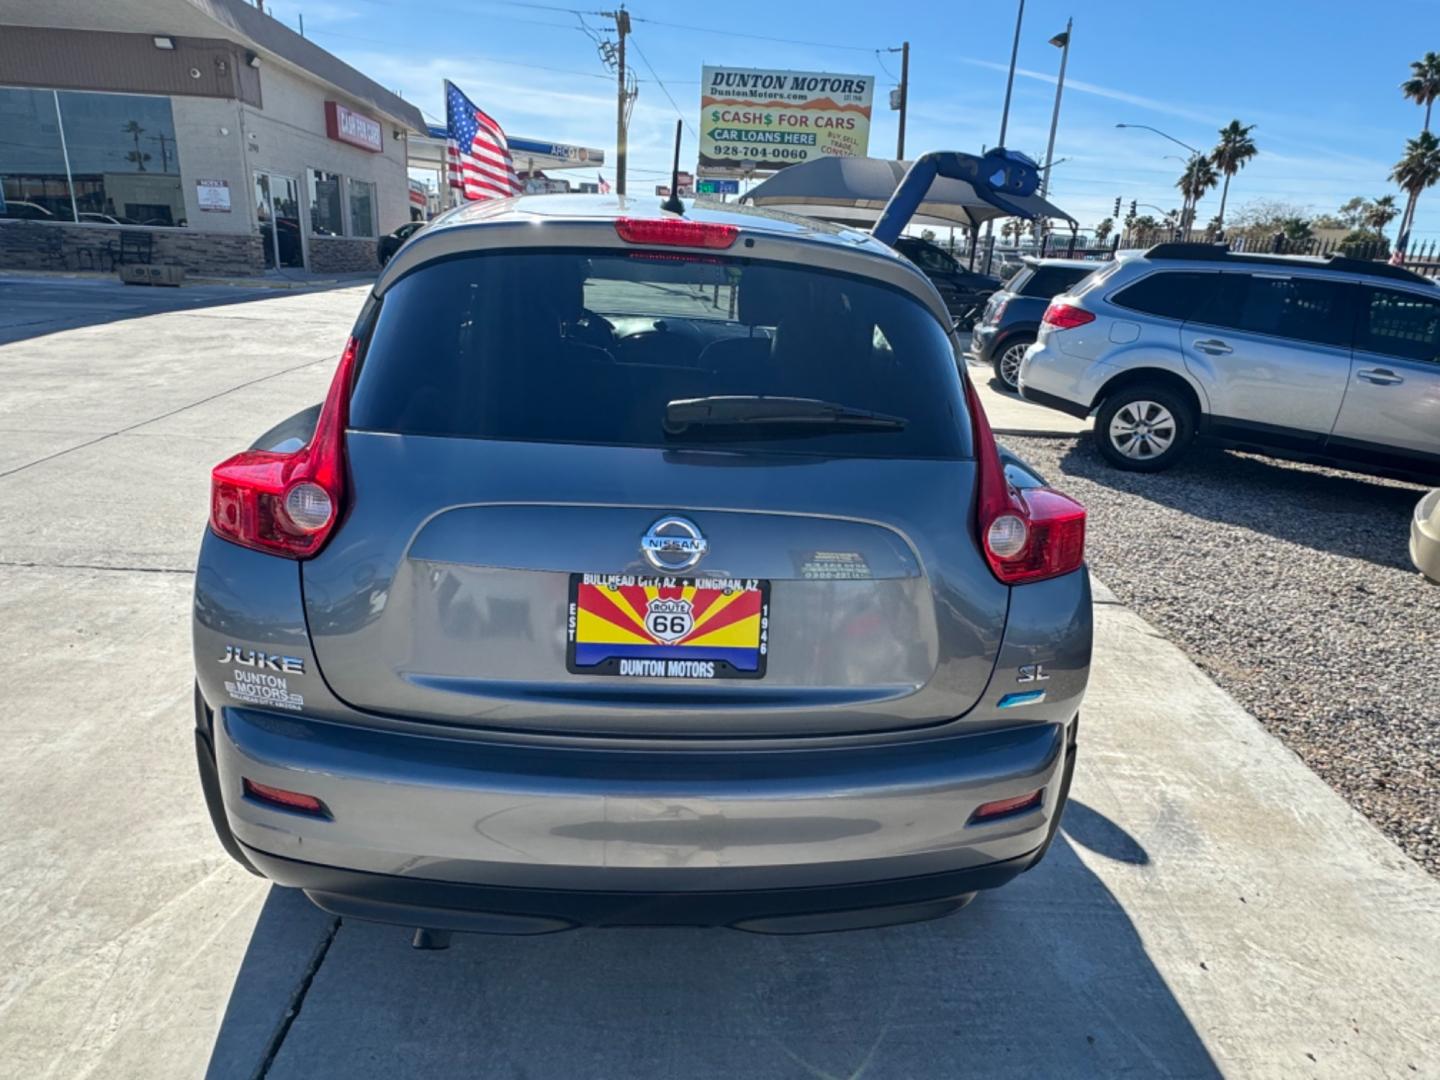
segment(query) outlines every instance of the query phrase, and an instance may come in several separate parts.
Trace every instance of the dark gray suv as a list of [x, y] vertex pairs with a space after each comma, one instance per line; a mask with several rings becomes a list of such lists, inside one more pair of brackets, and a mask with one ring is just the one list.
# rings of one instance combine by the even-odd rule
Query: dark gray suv
[[584, 924], [695, 924], [803, 932], [938, 916], [1036, 864], [1052, 839], [1067, 797], [1091, 652], [1090, 590], [1083, 560], [1084, 510], [1000, 453], [963, 373], [944, 303], [918, 269], [864, 234], [717, 206], [674, 215], [649, 200], [549, 196], [466, 206], [417, 233], [387, 265], [360, 313], [326, 399], [213, 470], [211, 516], [194, 583], [197, 740], [201, 779], [221, 841], [238, 861], [338, 914], [435, 929], [538, 933]]
[[1079, 260], [1025, 258], [1024, 266], [1008, 279], [1001, 290], [991, 296], [972, 333], [970, 356], [979, 363], [992, 365], [996, 376], [1007, 389], [1017, 390], [1020, 363], [1026, 351], [1037, 339], [1042, 318], [1051, 298], [1068, 290], [1106, 264]]

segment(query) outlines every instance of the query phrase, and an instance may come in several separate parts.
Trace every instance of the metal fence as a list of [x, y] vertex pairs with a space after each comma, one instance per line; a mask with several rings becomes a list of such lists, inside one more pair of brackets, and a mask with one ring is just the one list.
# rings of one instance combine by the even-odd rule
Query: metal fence
[[[1389, 262], [1393, 254], [1386, 241], [1347, 242], [1343, 240], [1325, 240], [1314, 237], [1294, 238], [1279, 232], [1270, 235], [1250, 233], [1230, 235], [1222, 241], [1234, 252], [1298, 255], [1324, 258], [1333, 255], [1378, 262]], [[1440, 241], [1431, 240], [1408, 249], [1399, 265], [1423, 276], [1440, 278]], [[1198, 231], [1186, 237], [1164, 230], [1155, 230], [1148, 233], [1121, 238], [1120, 248], [1144, 249], [1159, 243], [1177, 240], [1199, 243], [1216, 243], [1214, 236]]]
[[[1021, 257], [1068, 258], [1096, 261], [1112, 260], [1119, 250], [1145, 250], [1157, 244], [1170, 242], [1219, 243], [1213, 235], [1197, 231], [1186, 237], [1172, 230], [1158, 229], [1112, 235], [1102, 241], [1089, 237], [1074, 238], [1064, 233], [1050, 233], [1040, 241], [1026, 241], [1018, 246], [997, 245], [991, 263], [1001, 274], [1018, 266]], [[1246, 233], [1227, 236], [1223, 242], [1233, 252], [1301, 255], [1324, 258], [1333, 255], [1380, 262], [1390, 262], [1392, 252], [1387, 242], [1348, 242], [1315, 238], [1291, 238], [1280, 232], [1269, 236]], [[1409, 248], [1400, 265], [1423, 276], [1440, 279], [1440, 241], [1432, 240]], [[962, 243], [949, 248], [958, 260], [968, 260], [969, 246]], [[984, 265], [983, 243], [975, 255], [977, 264]]]

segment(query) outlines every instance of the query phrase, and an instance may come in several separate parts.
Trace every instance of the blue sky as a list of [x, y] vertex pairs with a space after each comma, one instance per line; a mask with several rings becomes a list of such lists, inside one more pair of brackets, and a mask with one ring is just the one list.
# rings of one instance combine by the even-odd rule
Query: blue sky
[[[1340, 0], [1216, 0], [1200, 5], [1108, 0], [1027, 0], [1010, 125], [1009, 146], [1043, 157], [1060, 53], [1046, 42], [1074, 14], [1076, 22], [1056, 151], [1051, 198], [1089, 227], [1110, 212], [1115, 198], [1176, 207], [1180, 148], [1149, 132], [1116, 130], [1118, 122], [1153, 125], [1202, 150], [1213, 146], [1217, 129], [1234, 117], [1251, 124], [1261, 152], [1232, 183], [1230, 207], [1265, 198], [1330, 212], [1353, 195], [1399, 194], [1385, 178], [1424, 116], [1397, 91], [1412, 59], [1440, 45], [1440, 0], [1387, 0], [1367, 8]], [[739, 0], [709, 6], [633, 0], [632, 61], [642, 82], [631, 126], [631, 192], [650, 190], [667, 170], [677, 106], [692, 130], [698, 125], [700, 65], [707, 63], [877, 75], [871, 154], [893, 156], [897, 118], [885, 106], [900, 57], [874, 52], [908, 39], [912, 45], [907, 151], [978, 148], [996, 143], [1016, 8], [1014, 0], [986, 4], [897, 0], [884, 4], [836, 0], [824, 4]], [[602, 147], [614, 162], [614, 84], [565, 0], [530, 5], [468, 0], [278, 0], [266, 8], [292, 27], [303, 12], [308, 36], [436, 117], [443, 116], [441, 80], [450, 77], [511, 133]], [[1421, 239], [1440, 239], [1440, 187], [1422, 197], [1415, 231]], [[687, 129], [681, 168], [694, 167], [695, 141]], [[1208, 220], [1218, 208], [1218, 190], [1201, 203], [1199, 220]], [[760, 40], [740, 34], [790, 39], [809, 45]], [[611, 4], [574, 3], [588, 12]], [[1359, 17], [1382, 8], [1384, 17]]]

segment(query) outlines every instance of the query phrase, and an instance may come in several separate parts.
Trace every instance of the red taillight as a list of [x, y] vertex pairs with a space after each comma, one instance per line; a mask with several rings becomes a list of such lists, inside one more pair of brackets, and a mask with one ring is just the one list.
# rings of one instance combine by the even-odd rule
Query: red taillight
[[251, 798], [292, 810], [329, 817], [328, 811], [322, 802], [315, 796], [291, 791], [259, 783], [247, 778], [242, 778], [244, 794]]
[[358, 343], [353, 337], [347, 343], [309, 443], [296, 452], [247, 451], [227, 459], [212, 470], [210, 525], [218, 536], [249, 548], [298, 559], [313, 556], [323, 547], [341, 513], [345, 491], [343, 441]]
[[965, 392], [973, 428], [977, 469], [977, 535], [989, 566], [999, 580], [1011, 586], [1053, 578], [1080, 568], [1084, 557], [1085, 510], [1078, 502], [1051, 488], [1015, 489], [1006, 478], [992, 431], [973, 385], [966, 379]]
[[681, 218], [643, 219], [619, 218], [614, 222], [618, 236], [629, 243], [714, 249], [725, 249], [733, 246], [738, 234], [738, 227], [730, 225], [692, 221]]
[[978, 807], [972, 816], [972, 822], [976, 822], [1013, 814], [1040, 806], [1043, 800], [1043, 788], [1022, 796], [985, 803]]
[[1058, 329], [1068, 329], [1078, 327], [1094, 321], [1095, 317], [1093, 313], [1073, 305], [1053, 301], [1047, 308], [1042, 318], [1042, 322]]

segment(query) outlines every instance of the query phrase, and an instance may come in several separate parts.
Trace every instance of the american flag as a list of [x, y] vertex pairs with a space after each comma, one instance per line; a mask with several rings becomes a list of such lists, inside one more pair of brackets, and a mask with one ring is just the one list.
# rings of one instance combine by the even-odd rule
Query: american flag
[[604, 179], [603, 175], [597, 172], [598, 190], [599, 194], [609, 194], [611, 190], [611, 185]]
[[449, 184], [470, 201], [512, 197], [523, 190], [515, 171], [504, 132], [494, 120], [478, 108], [448, 80], [445, 84], [447, 116], [447, 152]]

